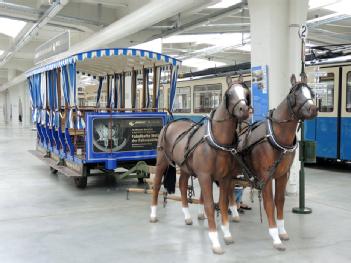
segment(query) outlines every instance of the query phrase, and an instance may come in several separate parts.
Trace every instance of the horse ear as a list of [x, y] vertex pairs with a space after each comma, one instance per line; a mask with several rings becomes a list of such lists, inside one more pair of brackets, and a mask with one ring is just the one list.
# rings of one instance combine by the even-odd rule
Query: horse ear
[[240, 74], [238, 78], [238, 83], [243, 83], [243, 76]]
[[304, 72], [300, 74], [301, 78], [301, 82], [307, 84], [307, 80], [308, 82], [307, 77], [307, 76], [305, 72]]
[[292, 74], [290, 79], [292, 86], [295, 86], [296, 84], [296, 78], [295, 74]]
[[232, 78], [229, 76], [226, 77], [226, 83], [227, 81], [228, 88], [230, 88], [232, 84]]

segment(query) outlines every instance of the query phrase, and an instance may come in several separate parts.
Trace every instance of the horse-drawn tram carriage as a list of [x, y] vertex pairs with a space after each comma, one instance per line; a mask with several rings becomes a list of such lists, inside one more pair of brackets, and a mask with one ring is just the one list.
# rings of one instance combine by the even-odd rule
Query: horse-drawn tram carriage
[[[32, 119], [37, 129], [37, 148], [31, 152], [49, 164], [52, 172], [59, 172], [73, 177], [77, 187], [85, 188], [87, 184], [87, 176], [95, 174], [113, 174], [121, 167], [128, 169], [121, 177], [133, 177], [142, 178], [147, 176], [147, 164], [155, 164], [157, 141], [158, 135], [168, 119], [167, 112], [171, 112], [176, 89], [177, 73], [180, 61], [165, 55], [149, 51], [125, 48], [120, 49], [104, 49], [85, 52], [77, 54], [51, 64], [35, 68], [27, 72], [28, 84], [32, 101]], [[165, 83], [169, 83], [170, 87], [168, 94], [168, 109], [162, 109], [158, 107], [163, 99], [160, 95], [160, 86]]]

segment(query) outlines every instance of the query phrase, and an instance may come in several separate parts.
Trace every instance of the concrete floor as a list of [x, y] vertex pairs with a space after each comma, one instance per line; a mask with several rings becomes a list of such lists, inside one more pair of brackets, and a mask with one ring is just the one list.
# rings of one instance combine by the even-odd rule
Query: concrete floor
[[[348, 171], [340, 169], [325, 169], [329, 167], [311, 167], [307, 169], [306, 204], [314, 209], [312, 215], [298, 215], [291, 213], [291, 208], [299, 204], [297, 196], [287, 197], [286, 208], [286, 224], [291, 240], [286, 243], [288, 249], [284, 252], [279, 252], [273, 249], [268, 234], [266, 220], [260, 225], [258, 203], [256, 199], [252, 210], [243, 215], [239, 224], [232, 223], [230, 227], [236, 242], [230, 246], [224, 246], [225, 254], [220, 256], [212, 254], [207, 233], [207, 223], [198, 222], [195, 218], [193, 226], [185, 226], [179, 203], [172, 202], [165, 208], [159, 207], [159, 223], [153, 224], [148, 223], [150, 196], [142, 194], [131, 194], [131, 200], [126, 201], [125, 188], [136, 183], [135, 181], [123, 182], [116, 185], [107, 185], [103, 178], [91, 178], [88, 188], [82, 191], [75, 188], [73, 181], [61, 175], [51, 175], [48, 167], [26, 151], [34, 148], [34, 132], [24, 129], [0, 125], [0, 263], [16, 262], [156, 262], [351, 262], [351, 177]], [[190, 206], [192, 217], [196, 218], [197, 206]], [[248, 203], [248, 193], [243, 198]]]

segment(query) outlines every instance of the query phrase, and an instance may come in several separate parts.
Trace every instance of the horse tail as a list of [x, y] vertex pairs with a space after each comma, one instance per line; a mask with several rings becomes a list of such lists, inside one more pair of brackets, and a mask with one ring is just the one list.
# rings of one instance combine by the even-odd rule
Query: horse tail
[[164, 186], [168, 193], [171, 194], [175, 193], [176, 179], [176, 169], [174, 166], [170, 165], [168, 165], [168, 167], [164, 175], [164, 181], [163, 179]]

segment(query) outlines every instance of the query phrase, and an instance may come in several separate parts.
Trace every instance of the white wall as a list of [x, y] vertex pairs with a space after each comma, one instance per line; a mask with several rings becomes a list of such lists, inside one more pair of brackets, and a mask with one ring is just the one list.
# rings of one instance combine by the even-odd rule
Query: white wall
[[[30, 124], [31, 119], [30, 100], [27, 84], [25, 82], [12, 87], [5, 91], [0, 93], [0, 122], [4, 123], [7, 119], [8, 124], [14, 126], [31, 127], [31, 122]], [[22, 110], [23, 114], [22, 119], [22, 124], [20, 124], [19, 119], [19, 102], [20, 98], [22, 103]], [[4, 116], [4, 107], [8, 109], [5, 111], [7, 116]], [[12, 109], [12, 119], [11, 116], [11, 107]]]

